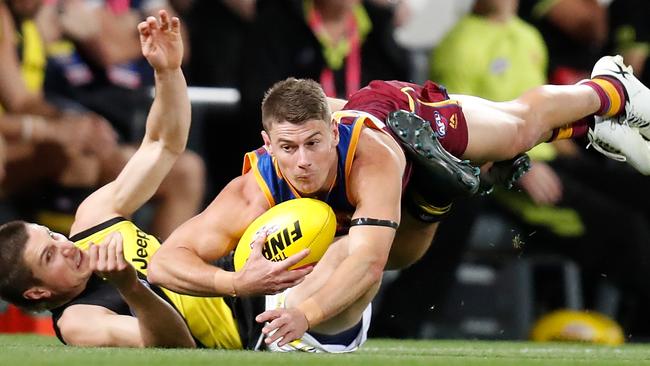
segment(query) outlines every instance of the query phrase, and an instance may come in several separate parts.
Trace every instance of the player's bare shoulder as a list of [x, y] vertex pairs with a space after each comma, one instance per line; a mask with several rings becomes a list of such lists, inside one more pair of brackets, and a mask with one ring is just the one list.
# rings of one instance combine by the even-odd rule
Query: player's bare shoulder
[[219, 206], [224, 207], [229, 207], [232, 213], [237, 215], [245, 222], [249, 223], [270, 208], [270, 206], [257, 182], [253, 170], [233, 179], [222, 191], [217, 197], [213, 203], [218, 202]]
[[406, 159], [403, 151], [394, 139], [385, 132], [366, 127], [361, 132], [348, 178], [349, 185], [348, 190], [352, 204], [357, 205], [364, 201], [376, 199], [377, 195], [382, 196], [393, 188], [397, 192], [401, 191], [402, 178], [406, 168]]
[[406, 158], [402, 149], [392, 136], [390, 136], [387, 132], [373, 128], [368, 127], [364, 127], [360, 133], [359, 140], [355, 154], [353, 166], [378, 163], [379, 164], [387, 164], [394, 162], [400, 166], [402, 170], [406, 167]]

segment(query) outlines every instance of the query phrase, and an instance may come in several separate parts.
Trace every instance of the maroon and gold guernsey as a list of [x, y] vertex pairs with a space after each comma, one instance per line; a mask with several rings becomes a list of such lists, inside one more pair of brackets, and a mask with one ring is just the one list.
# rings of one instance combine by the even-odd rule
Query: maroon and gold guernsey
[[[348, 182], [361, 130], [365, 126], [393, 135], [383, 122], [390, 112], [401, 109], [414, 112], [429, 122], [438, 135], [442, 146], [453, 155], [460, 157], [466, 149], [468, 138], [466, 122], [460, 105], [455, 101], [449, 99], [445, 89], [431, 82], [426, 82], [424, 86], [398, 81], [373, 81], [366, 87], [352, 95], [343, 110], [333, 113], [333, 117], [338, 123], [340, 139], [337, 149], [338, 155], [337, 177], [335, 183], [327, 194], [320, 198], [333, 208], [337, 217], [337, 235], [347, 234], [351, 217], [355, 209], [349, 198]], [[299, 193], [284, 177], [275, 160], [263, 146], [255, 151], [247, 153], [244, 159], [243, 174], [252, 171], [270, 206], [292, 199], [301, 197]], [[403, 178], [403, 188], [407, 185], [412, 166], [409, 162]]]

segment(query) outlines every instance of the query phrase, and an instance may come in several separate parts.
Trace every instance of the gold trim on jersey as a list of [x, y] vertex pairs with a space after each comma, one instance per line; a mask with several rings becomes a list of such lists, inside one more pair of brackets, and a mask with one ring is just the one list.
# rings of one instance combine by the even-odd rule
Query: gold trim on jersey
[[368, 118], [364, 116], [356, 118], [352, 133], [350, 137], [350, 142], [348, 147], [345, 165], [345, 174], [346, 192], [346, 196], [349, 202], [353, 202], [351, 195], [350, 188], [350, 182], [349, 182], [352, 165], [355, 155], [361, 132]]
[[414, 88], [406, 86], [400, 89], [404, 94], [408, 97], [409, 103], [410, 112], [415, 112], [415, 99], [421, 104], [432, 107], [438, 107], [450, 105], [459, 105], [458, 101], [449, 99], [441, 101], [435, 102], [425, 102], [417, 98], [414, 99], [407, 91], [415, 92]]
[[[197, 297], [179, 294], [161, 287], [162, 290], [172, 304], [184, 318], [193, 336], [207, 348], [239, 349], [243, 348], [237, 325], [233, 317], [233, 313], [221, 297]], [[90, 243], [99, 244], [111, 233], [120, 232], [123, 239], [124, 255], [128, 262], [132, 264], [138, 272], [146, 276], [150, 260], [153, 255], [160, 247], [160, 243], [157, 238], [142, 231], [134, 224], [127, 220], [112, 219], [108, 222], [117, 221], [116, 223], [107, 226], [103, 224], [97, 225], [97, 230], [90, 229], [79, 234], [85, 235], [77, 240], [78, 234], [72, 239], [77, 239], [74, 243], [80, 249], [85, 250], [89, 247]]]
[[352, 164], [356, 154], [356, 151], [360, 137], [361, 132], [364, 126], [380, 132], [392, 138], [394, 137], [384, 129], [386, 125], [376, 117], [366, 112], [354, 110], [343, 110], [332, 113], [332, 118], [340, 125], [342, 118], [354, 118], [353, 124], [354, 124], [353, 130], [351, 135], [346, 158], [345, 169], [346, 196], [349, 202], [353, 202], [350, 191], [350, 185], [349, 181], [352, 168]]
[[248, 152], [250, 153], [246, 153], [244, 165], [242, 173], [244, 174], [252, 169], [254, 177], [263, 193], [271, 208], [275, 205], [275, 201], [272, 194], [257, 165], [258, 161], [257, 153], [253, 152]]

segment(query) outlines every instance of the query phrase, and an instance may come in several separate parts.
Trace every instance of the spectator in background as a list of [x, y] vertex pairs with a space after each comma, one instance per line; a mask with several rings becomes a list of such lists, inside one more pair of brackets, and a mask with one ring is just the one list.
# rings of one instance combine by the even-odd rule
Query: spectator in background
[[[30, 208], [37, 211], [21, 213], [25, 215], [33, 214], [37, 220], [50, 225], [60, 232], [68, 233], [76, 200], [84, 197], [88, 190], [103, 184], [113, 179], [133, 152], [133, 148], [117, 144], [116, 134], [105, 119], [91, 112], [68, 112], [48, 102], [43, 95], [42, 89], [47, 63], [43, 38], [33, 20], [42, 5], [41, 0], [29, 1], [11, 0], [0, 4], [0, 65], [0, 104], [6, 112], [1, 132], [9, 142], [7, 153], [7, 178], [3, 182], [4, 200], [22, 193], [33, 201]], [[202, 202], [204, 187], [204, 177], [202, 161], [195, 155], [186, 153], [180, 159], [156, 195], [157, 208], [151, 223], [151, 230], [163, 238], [179, 224], [195, 213]], [[119, 101], [109, 100], [111, 109], [121, 109]]]
[[447, 32], [455, 25], [457, 21], [471, 10], [474, 0], [457, 0], [453, 1], [443, 0], [402, 0], [398, 4], [407, 4], [409, 11], [409, 15], [404, 22], [396, 27], [395, 38], [397, 43], [408, 50], [411, 58], [412, 68], [412, 79], [416, 82], [424, 82], [428, 75], [428, 63], [429, 55], [434, 47], [438, 44]]
[[537, 27], [541, 32], [549, 50], [549, 63], [548, 74], [550, 83], [567, 85], [589, 77], [592, 63], [600, 56], [607, 39], [608, 31], [607, 9], [611, 0], [559, 0], [555, 1], [537, 0], [522, 0], [519, 13], [523, 18]]
[[509, 100], [535, 86], [543, 85], [546, 80], [547, 52], [543, 39], [536, 29], [516, 16], [518, 0], [475, 1], [473, 13], [462, 18], [445, 37], [431, 55], [429, 79], [439, 81], [454, 93], [465, 93], [499, 101]]
[[110, 161], [106, 159], [117, 153], [115, 134], [105, 120], [91, 113], [79, 114], [66, 113], [43, 98], [42, 87], [45, 75], [46, 57], [41, 36], [32, 19], [39, 9], [40, 1], [28, 2], [14, 0], [0, 3], [0, 90], [0, 106], [5, 114], [3, 121], [3, 135], [10, 141], [7, 150], [8, 178], [2, 182], [4, 194], [15, 194], [31, 188], [45, 178], [70, 186], [86, 186], [101, 173], [112, 169]]
[[[150, 103], [150, 90], [153, 74], [148, 65], [139, 52], [140, 43], [134, 28], [143, 15], [152, 13], [152, 8], [165, 7], [166, 1], [159, 2], [145, 1], [136, 2], [115, 0], [100, 1], [82, 0], [47, 0], [38, 19], [40, 27], [45, 30], [48, 53], [51, 59], [46, 80], [46, 92], [50, 95], [64, 96], [77, 101], [83, 105], [108, 119], [126, 141], [138, 141], [144, 124], [143, 118]], [[114, 103], [119, 103], [122, 108], [114, 108]], [[136, 121], [138, 115], [141, 120]]]
[[392, 79], [407, 80], [409, 75], [407, 54], [393, 40], [393, 10], [370, 1], [348, 0], [259, 0], [256, 19], [253, 24], [244, 59], [242, 92], [243, 106], [247, 123], [258, 125], [260, 120], [260, 105], [264, 92], [275, 82], [289, 77], [308, 78], [319, 81], [328, 96], [346, 99], [351, 94], [374, 79], [388, 80]]
[[256, 8], [256, 0], [195, 0], [188, 11], [188, 24], [191, 46], [193, 53], [189, 63], [189, 81], [190, 85], [205, 86], [230, 87], [239, 88], [242, 71], [243, 53], [246, 46], [245, 37], [251, 24], [255, 20]]
[[[646, 249], [650, 233], [639, 212], [625, 207], [613, 196], [599, 193], [587, 183], [603, 173], [591, 156], [580, 151], [573, 141], [558, 141], [551, 144], [542, 144], [529, 152], [534, 161], [530, 171], [520, 179], [518, 185], [523, 192], [497, 191], [494, 198], [513, 215], [526, 231], [522, 236], [527, 238], [522, 255], [552, 251], [566, 255], [578, 262], [583, 270], [587, 307], [595, 308], [594, 290], [604, 274], [620, 288], [641, 294], [650, 300], [650, 293], [642, 279], [650, 278], [645, 261], [650, 260], [650, 250]], [[473, 13], [459, 22], [446, 37], [432, 55], [431, 78], [439, 81], [453, 93], [475, 94], [488, 99], [509, 100], [527, 90], [544, 83], [547, 60], [544, 41], [536, 29], [517, 17], [518, 0], [477, 0]], [[575, 171], [586, 171], [588, 167], [598, 172], [589, 174], [589, 178], [578, 176]], [[619, 212], [627, 212], [624, 218]]]
[[[500, 101], [510, 100], [533, 87], [545, 84], [546, 49], [543, 40], [535, 28], [516, 17], [517, 0], [476, 0], [472, 13], [462, 18], [446, 35], [430, 55], [430, 79], [438, 81], [452, 93], [475, 95], [485, 98]], [[374, 323], [379, 336], [416, 336], [421, 318], [433, 315], [428, 309], [439, 304], [451, 282], [459, 260], [466, 247], [470, 233], [467, 229], [477, 217], [479, 200], [473, 199], [461, 206], [459, 214], [453, 216], [441, 226], [441, 235], [434, 241], [432, 251], [436, 252], [425, 257], [426, 261], [421, 262], [403, 271], [394, 283], [386, 289], [385, 301], [382, 305]], [[410, 292], [424, 295], [410, 302], [399, 301], [395, 293], [412, 286], [416, 286]], [[432, 283], [437, 286], [435, 291], [426, 290]]]
[[[189, 41], [193, 52], [185, 69], [189, 86], [227, 88], [234, 88], [238, 92], [241, 87], [243, 57], [244, 49], [249, 46], [245, 38], [256, 15], [256, 0], [195, 0], [183, 6], [187, 19], [186, 24], [189, 31]], [[241, 173], [241, 162], [240, 157], [258, 142], [258, 136], [252, 133], [249, 125], [242, 122], [240, 102], [229, 102], [223, 103], [209, 103], [193, 109], [193, 123], [190, 143], [197, 141], [206, 160], [208, 185], [207, 197], [213, 197], [227, 184], [230, 178]], [[234, 147], [229, 144], [215, 144], [212, 136], [235, 136], [238, 142]], [[175, 0], [174, 3], [187, 2], [187, 0]]]

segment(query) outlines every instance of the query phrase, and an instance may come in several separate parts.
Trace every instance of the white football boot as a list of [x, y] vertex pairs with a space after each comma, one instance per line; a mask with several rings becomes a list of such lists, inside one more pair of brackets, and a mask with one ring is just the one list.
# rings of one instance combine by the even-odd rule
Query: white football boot
[[589, 129], [588, 136], [590, 143], [597, 151], [614, 160], [626, 162], [644, 175], [650, 175], [650, 143], [640, 134], [638, 129], [629, 125], [624, 121], [620, 122], [618, 118], [604, 118], [596, 116], [594, 127]]
[[594, 66], [591, 76], [593, 78], [597, 76], [609, 76], [618, 79], [623, 85], [626, 91], [627, 99], [625, 106], [625, 114], [620, 117], [626, 119], [628, 125], [633, 128], [637, 128], [642, 135], [650, 140], [650, 90], [637, 79], [633, 74], [632, 67], [624, 64], [622, 56], [618, 55], [616, 56], [603, 56]]

